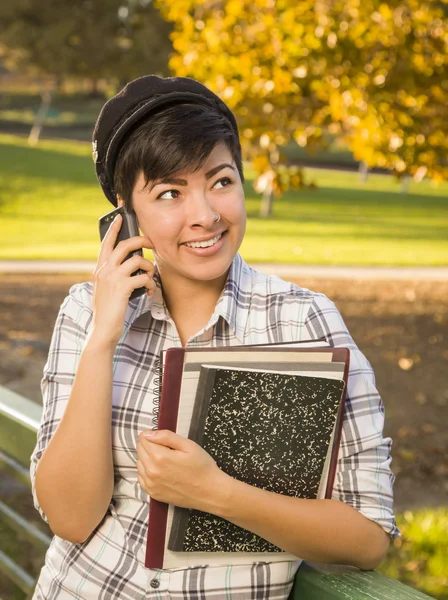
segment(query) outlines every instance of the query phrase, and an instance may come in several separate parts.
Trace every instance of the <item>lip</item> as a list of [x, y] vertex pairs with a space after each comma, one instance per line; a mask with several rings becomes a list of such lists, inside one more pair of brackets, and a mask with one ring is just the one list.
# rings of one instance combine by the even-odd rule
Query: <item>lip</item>
[[198, 243], [210, 241], [219, 235], [223, 235], [226, 231], [227, 230], [222, 230], [222, 231], [214, 233], [213, 235], [207, 237], [191, 240], [186, 240], [188, 241], [182, 243], [181, 245], [183, 245], [191, 243]]
[[[194, 255], [198, 257], [209, 257], [218, 254], [223, 247], [226, 243], [227, 237], [226, 235], [227, 231], [223, 231], [219, 240], [211, 246], [203, 248], [193, 248], [184, 244], [182, 246], [188, 254]], [[220, 234], [216, 234], [215, 237]], [[208, 239], [213, 239], [212, 237]]]

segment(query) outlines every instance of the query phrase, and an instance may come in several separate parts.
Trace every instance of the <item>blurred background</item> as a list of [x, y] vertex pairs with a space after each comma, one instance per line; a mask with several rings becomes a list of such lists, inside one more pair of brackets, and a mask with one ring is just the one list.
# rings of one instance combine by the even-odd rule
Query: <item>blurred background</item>
[[[440, 599], [448, 599], [448, 486], [447, 381], [448, 267], [448, 1], [312, 0], [201, 0], [78, 0], [17, 0], [0, 4], [0, 235], [0, 384], [41, 404], [39, 384], [58, 308], [73, 283], [88, 280], [99, 249], [98, 218], [111, 208], [96, 182], [91, 154], [92, 129], [103, 103], [132, 79], [147, 74], [190, 76], [204, 83], [219, 95], [237, 115], [245, 162], [248, 230], [240, 252], [249, 263], [291, 268], [288, 279], [329, 296], [337, 305], [355, 341], [371, 362], [386, 409], [386, 434], [394, 439], [393, 454], [397, 516], [403, 536], [393, 544], [381, 571]], [[22, 598], [19, 591], [8, 588], [9, 598]], [[0, 529], [2, 544], [7, 544], [7, 529]], [[52, 271], [52, 261], [69, 261]], [[40, 519], [31, 505], [29, 519]], [[12, 491], [4, 484], [0, 491], [7, 496]], [[28, 272], [22, 261], [35, 261]]]

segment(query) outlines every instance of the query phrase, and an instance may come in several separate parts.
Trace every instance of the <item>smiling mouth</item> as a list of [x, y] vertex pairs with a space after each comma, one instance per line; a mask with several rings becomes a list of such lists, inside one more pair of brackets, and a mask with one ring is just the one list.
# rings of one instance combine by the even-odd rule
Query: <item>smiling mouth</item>
[[217, 243], [221, 238], [224, 234], [226, 232], [222, 232], [215, 237], [210, 240], [201, 242], [193, 242], [185, 243], [186, 246], [193, 248], [205, 248], [210, 247]]

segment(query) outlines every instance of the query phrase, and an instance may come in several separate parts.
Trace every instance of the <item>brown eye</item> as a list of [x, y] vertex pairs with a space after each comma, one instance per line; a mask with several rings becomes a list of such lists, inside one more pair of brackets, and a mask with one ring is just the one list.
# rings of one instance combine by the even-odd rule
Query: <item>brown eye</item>
[[[180, 191], [176, 190], [172, 189], [173, 190], [167, 190], [162, 193], [158, 196], [157, 195], [157, 199], [174, 199], [178, 198], [179, 192]], [[163, 197], [167, 194], [175, 194], [174, 197], [169, 198], [165, 198]]]
[[228, 177], [224, 177], [220, 179], [215, 183], [214, 188], [215, 188], [219, 185], [217, 184], [222, 184], [221, 187], [228, 187], [232, 182], [232, 180]]

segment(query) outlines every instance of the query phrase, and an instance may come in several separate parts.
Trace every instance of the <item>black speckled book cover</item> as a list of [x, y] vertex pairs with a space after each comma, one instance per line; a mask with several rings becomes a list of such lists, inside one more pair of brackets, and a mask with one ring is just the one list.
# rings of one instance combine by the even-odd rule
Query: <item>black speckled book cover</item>
[[[325, 378], [267, 372], [238, 370], [202, 366], [200, 375], [189, 434], [189, 438], [197, 442], [213, 457], [220, 468], [233, 477], [256, 487], [298, 498], [316, 498], [339, 407], [344, 389], [344, 381]], [[188, 552], [283, 552], [280, 548], [255, 534], [217, 516], [197, 510], [175, 507], [168, 545], [168, 550]]]

